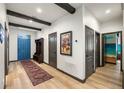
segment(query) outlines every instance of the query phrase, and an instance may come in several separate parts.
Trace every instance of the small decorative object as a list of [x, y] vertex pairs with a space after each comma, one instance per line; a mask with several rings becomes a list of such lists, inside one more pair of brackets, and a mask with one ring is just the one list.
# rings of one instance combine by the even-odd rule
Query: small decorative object
[[0, 43], [2, 44], [4, 40], [4, 30], [1, 24], [0, 25]]
[[61, 33], [60, 36], [60, 54], [65, 55], [72, 56], [72, 31], [68, 31], [70, 32]]

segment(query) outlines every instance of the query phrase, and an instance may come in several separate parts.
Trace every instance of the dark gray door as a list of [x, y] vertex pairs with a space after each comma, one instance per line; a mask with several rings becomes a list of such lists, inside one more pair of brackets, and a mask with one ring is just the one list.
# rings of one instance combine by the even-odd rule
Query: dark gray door
[[122, 72], [122, 87], [124, 90], [124, 72]]
[[9, 59], [9, 36], [6, 24], [6, 21], [5, 23], [5, 51], [4, 49], [5, 53], [5, 75], [9, 74], [8, 73], [8, 69]]
[[105, 64], [104, 57], [104, 50], [105, 46], [104, 42], [105, 42], [104, 38], [104, 34], [102, 34], [102, 66], [106, 65]]
[[90, 28], [86, 26], [85, 27], [85, 53], [86, 51], [85, 56], [86, 60], [85, 58], [86, 66], [85, 64], [86, 72], [86, 78], [88, 78], [94, 71], [94, 31]]
[[95, 35], [95, 67], [100, 67], [100, 34], [96, 32]]
[[57, 66], [57, 33], [55, 32], [56, 33], [49, 34], [49, 63], [51, 66], [56, 68]]

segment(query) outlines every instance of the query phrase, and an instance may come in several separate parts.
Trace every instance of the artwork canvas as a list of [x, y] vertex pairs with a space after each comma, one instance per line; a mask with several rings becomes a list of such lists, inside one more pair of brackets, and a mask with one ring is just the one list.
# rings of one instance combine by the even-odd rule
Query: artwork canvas
[[61, 33], [60, 36], [60, 54], [65, 55], [72, 56], [72, 31], [68, 31], [70, 32]]
[[105, 40], [105, 48], [104, 52], [105, 52], [104, 58], [106, 62], [116, 63], [116, 34], [108, 34], [103, 36], [106, 38], [104, 38]]
[[0, 43], [2, 44], [4, 40], [4, 30], [1, 24], [0, 25]]

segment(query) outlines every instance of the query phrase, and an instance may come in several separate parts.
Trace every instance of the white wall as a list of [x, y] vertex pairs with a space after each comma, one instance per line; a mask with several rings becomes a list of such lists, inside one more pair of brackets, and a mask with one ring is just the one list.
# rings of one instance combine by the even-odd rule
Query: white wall
[[84, 6], [83, 18], [84, 20], [83, 19], [83, 24], [88, 26], [94, 30], [98, 32], [100, 32], [100, 26], [101, 24], [100, 23], [92, 13], [89, 9], [88, 11], [88, 8]]
[[122, 36], [122, 44], [123, 42], [122, 47], [122, 68], [124, 72], [124, 56], [123, 58], [124, 54], [124, 31], [123, 29]]
[[[57, 32], [57, 68], [58, 68], [78, 78], [83, 80], [85, 77], [85, 68], [83, 58], [84, 58], [83, 53], [84, 53], [83, 48], [84, 45], [82, 40], [84, 39], [83, 25], [82, 20], [82, 8], [81, 8], [77, 10], [75, 14], [71, 15], [73, 14], [68, 14], [58, 20], [54, 23], [50, 27], [43, 29], [42, 33], [37, 33], [39, 34], [37, 38], [39, 38], [43, 37], [44, 39], [44, 60], [46, 63], [50, 63], [48, 61], [48, 34], [55, 32]], [[72, 56], [68, 56], [62, 55], [60, 53], [60, 33], [66, 32], [68, 31], [72, 31], [73, 33], [73, 38], [72, 45], [73, 43], [72, 52]], [[75, 40], [79, 41], [76, 44]]]
[[[122, 56], [124, 56], [124, 8], [123, 11], [123, 19], [122, 17], [123, 22], [122, 25], [123, 23], [122, 34], [122, 45], [123, 43], [122, 48], [122, 52], [123, 50]], [[122, 57], [123, 65], [122, 66], [124, 71], [124, 57]]]
[[[4, 88], [4, 42], [2, 45], [0, 42], [0, 88]], [[0, 22], [3, 26], [4, 28], [4, 24], [6, 20], [6, 14], [5, 5], [1, 3], [0, 6]]]
[[18, 55], [16, 54], [18, 53], [17, 50], [17, 37], [19, 33], [21, 33], [25, 35], [30, 35], [31, 37], [31, 58], [33, 58], [33, 55], [35, 51], [36, 46], [35, 48], [36, 45], [35, 44], [36, 32], [26, 30], [22, 29], [19, 29], [14, 27], [10, 27], [10, 36], [9, 40], [10, 38], [9, 45], [9, 59], [10, 61], [14, 61], [17, 60]]
[[[94, 30], [94, 51], [95, 51], [95, 31], [100, 33], [100, 26], [101, 26], [101, 24], [97, 19], [92, 13], [90, 10], [89, 11], [87, 7], [83, 6], [83, 31], [85, 31], [85, 25], [86, 25]], [[95, 69], [95, 52], [94, 52], [94, 69]], [[102, 62], [102, 58], [100, 59], [100, 64]], [[101, 52], [102, 50], [100, 50], [100, 52], [102, 54], [102, 52]], [[102, 49], [102, 48], [99, 48]], [[85, 54], [85, 51], [84, 54]], [[84, 41], [85, 42], [85, 41]], [[85, 44], [84, 45], [85, 45]], [[101, 46], [100, 46], [101, 47]], [[100, 56], [101, 56], [101, 55]]]
[[120, 17], [110, 20], [101, 24], [101, 33], [105, 33], [112, 32], [122, 31], [123, 25], [123, 20], [121, 19], [123, 19], [121, 15]]
[[[37, 38], [39, 38], [43, 37], [44, 39], [44, 61], [48, 63], [49, 63], [48, 60], [48, 34], [52, 33], [53, 32], [57, 32], [57, 64], [57, 68], [58, 68], [78, 78], [83, 80], [85, 77], [85, 28], [84, 26], [86, 25], [92, 28], [97, 31], [100, 31], [100, 24], [96, 18], [92, 15], [92, 13], [83, 6], [77, 10], [75, 14], [71, 15], [72, 14], [67, 14], [67, 15], [61, 18], [54, 23], [53, 23], [51, 27], [45, 28], [42, 32], [38, 33], [37, 34]], [[67, 31], [72, 31], [73, 33], [73, 53], [72, 57], [61, 55], [60, 54], [60, 33], [65, 32]], [[76, 44], [75, 40], [79, 40], [78, 41]]]

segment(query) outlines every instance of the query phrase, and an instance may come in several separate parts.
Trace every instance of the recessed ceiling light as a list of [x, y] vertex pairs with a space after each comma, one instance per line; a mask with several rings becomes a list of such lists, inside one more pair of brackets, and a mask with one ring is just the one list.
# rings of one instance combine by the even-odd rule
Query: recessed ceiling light
[[104, 12], [107, 14], [108, 14], [112, 11], [109, 9]]
[[39, 13], [42, 13], [42, 10], [39, 8], [38, 8], [35, 10]]
[[31, 23], [34, 21], [30, 20], [28, 21]]

